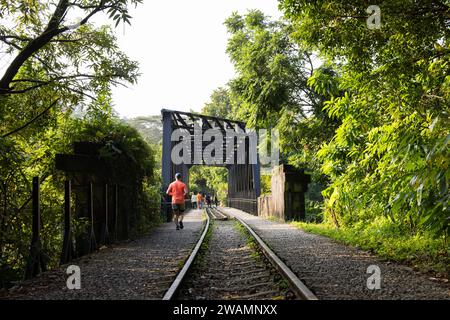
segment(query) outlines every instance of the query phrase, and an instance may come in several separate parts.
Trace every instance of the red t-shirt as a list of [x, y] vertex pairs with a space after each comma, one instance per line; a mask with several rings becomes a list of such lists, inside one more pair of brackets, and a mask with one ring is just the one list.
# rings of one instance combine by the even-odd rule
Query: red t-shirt
[[172, 182], [169, 186], [167, 192], [168, 195], [172, 196], [172, 203], [175, 204], [184, 204], [185, 202], [185, 193], [187, 193], [187, 189], [186, 185], [182, 182], [177, 180], [177, 181]]

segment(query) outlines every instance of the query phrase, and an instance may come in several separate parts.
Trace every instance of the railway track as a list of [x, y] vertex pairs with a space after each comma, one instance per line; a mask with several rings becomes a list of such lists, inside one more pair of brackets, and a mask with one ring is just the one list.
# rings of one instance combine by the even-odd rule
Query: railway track
[[212, 207], [208, 208], [206, 208], [207, 214], [211, 217], [216, 220], [220, 220], [224, 221], [229, 219], [229, 216], [216, 208]]
[[194, 249], [169, 289], [164, 295], [163, 300], [179, 299], [184, 300], [228, 300], [239, 299], [243, 300], [264, 299], [275, 299], [279, 300], [290, 299], [317, 300], [317, 298], [272, 251], [246, 223], [238, 218], [233, 218], [217, 208], [205, 208], [207, 220], [202, 234]]

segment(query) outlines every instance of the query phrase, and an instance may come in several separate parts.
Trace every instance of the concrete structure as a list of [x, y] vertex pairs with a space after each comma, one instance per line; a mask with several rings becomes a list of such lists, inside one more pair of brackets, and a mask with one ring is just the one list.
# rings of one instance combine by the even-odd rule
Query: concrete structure
[[304, 173], [303, 169], [297, 169], [291, 166], [285, 165], [276, 166], [272, 171], [271, 184], [271, 195], [262, 196], [258, 198], [258, 216], [265, 218], [274, 217], [281, 221], [294, 220], [304, 220], [306, 211], [305, 208], [305, 194], [308, 188], [308, 184], [310, 181], [310, 175]]

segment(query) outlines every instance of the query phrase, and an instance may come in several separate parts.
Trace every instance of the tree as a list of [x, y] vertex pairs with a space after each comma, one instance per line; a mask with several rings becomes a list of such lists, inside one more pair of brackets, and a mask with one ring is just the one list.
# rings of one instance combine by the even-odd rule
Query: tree
[[[234, 13], [225, 23], [231, 36], [228, 42], [227, 51], [237, 71], [237, 77], [230, 82], [231, 94], [234, 98], [237, 117], [246, 121], [250, 127], [277, 128], [280, 133], [280, 145], [285, 159], [298, 166], [310, 166], [318, 169], [318, 162], [314, 155], [321, 142], [326, 141], [331, 137], [337, 124], [336, 120], [331, 119], [322, 109], [326, 100], [333, 94], [337, 93], [337, 74], [330, 68], [324, 67], [316, 68], [318, 61], [312, 53], [297, 44], [290, 35], [293, 30], [290, 24], [285, 21], [270, 21], [261, 11], [252, 10], [244, 16]], [[310, 82], [310, 77], [314, 77], [314, 83]]]
[[134, 83], [138, 75], [138, 64], [128, 59], [119, 49], [111, 28], [107, 26], [96, 27], [91, 21], [93, 17], [102, 13], [107, 13], [112, 21], [129, 23], [128, 5], [139, 4], [142, 0], [40, 1], [0, 0], [0, 45], [3, 52], [1, 65], [6, 65], [0, 79], [0, 280], [20, 278], [24, 257], [27, 253], [31, 228], [29, 215], [25, 214], [30, 204], [30, 181], [33, 176], [41, 176], [42, 192], [43, 232], [48, 240], [43, 245], [55, 263], [55, 252], [58, 248], [60, 232], [55, 226], [60, 225], [62, 196], [61, 179], [54, 167], [54, 154], [69, 152], [73, 138], [77, 136], [78, 127], [70, 125], [76, 119], [83, 118], [86, 112], [94, 113], [103, 120], [102, 125], [106, 127], [114, 125], [110, 89], [112, 85]]
[[221, 118], [232, 119], [233, 115], [232, 104], [229, 89], [225, 87], [220, 87], [212, 92], [210, 99], [210, 102], [206, 103], [202, 110], [202, 114]]
[[340, 87], [344, 93], [329, 100], [326, 107], [329, 115], [342, 121], [333, 139], [318, 152], [324, 164], [323, 170], [333, 181], [326, 193], [328, 210], [341, 225], [369, 224], [376, 219], [388, 219], [392, 223], [411, 232], [430, 230], [437, 235], [449, 235], [449, 194], [450, 172], [449, 168], [450, 118], [449, 35], [450, 3], [446, 1], [384, 1], [379, 4], [381, 11], [381, 28], [372, 30], [367, 27], [367, 3], [363, 1], [315, 1], [283, 0], [280, 5], [293, 25], [293, 35], [297, 42], [316, 50], [339, 66], [341, 77]]
[[[110, 84], [119, 84], [123, 81], [133, 83], [137, 80], [137, 63], [131, 61], [120, 51], [115, 43], [115, 38], [108, 27], [96, 28], [89, 23], [92, 17], [106, 11], [113, 20], [128, 22], [130, 18], [127, 7], [128, 2], [136, 4], [142, 0], [127, 0], [73, 1], [61, 0], [56, 3], [33, 0], [25, 4], [21, 1], [4, 1], [0, 3], [1, 19], [5, 21], [0, 28], [0, 39], [6, 52], [12, 61], [7, 66], [3, 75], [0, 79], [0, 118], [2, 122], [0, 129], [0, 135], [6, 137], [26, 128], [45, 115], [52, 109], [71, 109], [88, 105], [95, 97], [97, 92], [108, 90]], [[78, 20], [76, 16], [79, 12], [84, 13]]]
[[[89, 58], [98, 63], [91, 65], [91, 69], [95, 70], [102, 65], [103, 76], [111, 79], [115, 77], [134, 79], [118, 68], [117, 60], [110, 62], [102, 56], [92, 59], [96, 49], [112, 46], [111, 36], [106, 34], [104, 29], [97, 33], [87, 25], [90, 19], [95, 15], [101, 12], [108, 12], [118, 25], [119, 21], [130, 22], [127, 6], [128, 2], [135, 4], [143, 2], [140, 0], [117, 0], [77, 1], [59, 0], [57, 4], [49, 3], [44, 3], [34, 0], [25, 4], [20, 1], [4, 1], [0, 3], [2, 9], [0, 18], [11, 21], [18, 20], [14, 28], [0, 27], [0, 40], [8, 46], [8, 52], [11, 54], [15, 53], [15, 57], [9, 65], [0, 81], [0, 95], [21, 93], [64, 80], [80, 79], [82, 81], [94, 77], [94, 74], [83, 74], [80, 62], [87, 62], [83, 58]], [[15, 79], [21, 68], [28, 67], [33, 70], [31, 62], [35, 62], [46, 77], [26, 78]], [[85, 13], [76, 23], [70, 22], [70, 15], [77, 9]], [[66, 71], [71, 67], [77, 72], [65, 73], [57, 72], [57, 66], [64, 70], [63, 66], [67, 66]], [[69, 59], [70, 63], [61, 63], [65, 59]]]

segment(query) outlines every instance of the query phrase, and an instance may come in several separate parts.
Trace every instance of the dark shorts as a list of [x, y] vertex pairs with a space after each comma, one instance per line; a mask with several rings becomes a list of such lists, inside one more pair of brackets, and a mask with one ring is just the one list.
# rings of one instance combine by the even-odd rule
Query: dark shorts
[[185, 210], [185, 204], [172, 204], [172, 210], [175, 211], [180, 211], [178, 212], [183, 213]]

